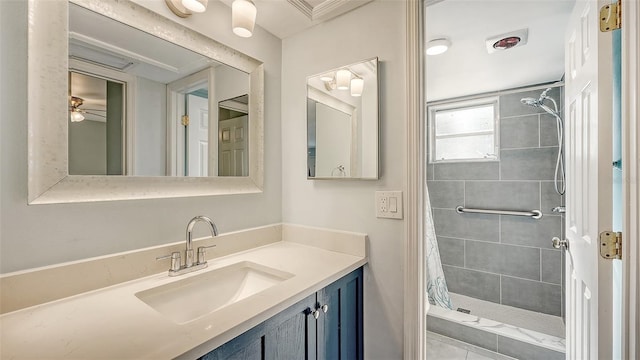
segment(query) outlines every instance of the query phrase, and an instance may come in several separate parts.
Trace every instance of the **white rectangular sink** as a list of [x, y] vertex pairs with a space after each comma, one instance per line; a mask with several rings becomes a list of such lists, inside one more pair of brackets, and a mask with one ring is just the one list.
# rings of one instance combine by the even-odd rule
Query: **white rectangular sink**
[[186, 323], [208, 314], [265, 290], [293, 276], [293, 274], [251, 262], [243, 261], [218, 269], [204, 272], [200, 274], [136, 293], [136, 297], [166, 317], [178, 324]]

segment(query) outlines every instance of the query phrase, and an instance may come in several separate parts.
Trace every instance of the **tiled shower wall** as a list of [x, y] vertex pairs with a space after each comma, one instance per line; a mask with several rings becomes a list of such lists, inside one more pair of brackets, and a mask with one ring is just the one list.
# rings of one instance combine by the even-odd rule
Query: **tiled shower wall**
[[[500, 161], [428, 164], [428, 187], [442, 262], [449, 291], [485, 300], [558, 316], [562, 314], [562, 277], [561, 252], [551, 247], [551, 238], [562, 234], [562, 217], [550, 210], [563, 204], [563, 198], [554, 191], [553, 178], [558, 147], [555, 118], [540, 109], [521, 104], [520, 99], [524, 97], [538, 98], [544, 89], [507, 94], [499, 96], [500, 134]], [[517, 210], [541, 210], [544, 216], [539, 220], [523, 217], [455, 213], [458, 205], [473, 208]], [[555, 88], [550, 93], [562, 110], [562, 88]]]

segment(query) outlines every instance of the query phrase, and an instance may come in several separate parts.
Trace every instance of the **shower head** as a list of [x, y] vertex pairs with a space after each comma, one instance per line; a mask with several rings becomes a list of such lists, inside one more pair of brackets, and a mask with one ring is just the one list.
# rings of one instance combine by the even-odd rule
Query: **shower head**
[[550, 108], [550, 107], [543, 103], [544, 99], [549, 99], [553, 102], [557, 109], [556, 105], [555, 100], [554, 100], [548, 97], [546, 97], [542, 99], [526, 98], [522, 98], [521, 101], [522, 104], [542, 109], [549, 114], [558, 117], [559, 115], [557, 111]]
[[523, 98], [520, 100], [522, 104], [523, 104], [535, 107], [539, 107], [540, 106], [540, 102], [539, 99], [529, 98]]
[[542, 106], [545, 99], [549, 99], [553, 100], [547, 94], [551, 89], [552, 88], [547, 88], [547, 89], [543, 91], [538, 99], [532, 98], [522, 98], [521, 101], [523, 104], [535, 107], [540, 107]]

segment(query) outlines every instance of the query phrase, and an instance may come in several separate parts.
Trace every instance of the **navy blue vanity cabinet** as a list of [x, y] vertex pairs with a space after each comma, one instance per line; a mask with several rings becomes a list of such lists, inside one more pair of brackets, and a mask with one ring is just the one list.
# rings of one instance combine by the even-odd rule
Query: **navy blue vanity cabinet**
[[362, 291], [363, 281], [362, 268], [360, 268], [317, 292], [318, 305], [322, 314], [318, 317], [317, 332], [317, 360], [323, 360], [359, 360], [363, 359], [363, 306]]
[[[304, 359], [315, 358], [315, 348], [313, 349], [314, 357], [309, 357], [306, 352], [310, 351], [306, 347], [310, 335], [314, 336], [313, 342], [315, 342], [315, 321], [311, 310], [316, 304], [316, 295], [314, 294], [294, 305], [203, 356], [201, 360], [251, 360], [282, 359]], [[314, 334], [308, 334], [307, 327], [313, 322]]]
[[363, 360], [362, 284], [363, 280], [362, 267], [331, 284], [294, 305], [207, 354], [200, 359], [205, 360], [228, 360], [233, 359], [254, 360]]

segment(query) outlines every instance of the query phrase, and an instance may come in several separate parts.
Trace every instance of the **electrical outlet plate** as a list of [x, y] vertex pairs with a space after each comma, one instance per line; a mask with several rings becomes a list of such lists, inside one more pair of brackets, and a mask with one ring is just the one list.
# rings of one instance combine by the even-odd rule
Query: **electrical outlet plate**
[[380, 218], [403, 219], [403, 210], [402, 191], [376, 191], [375, 195], [376, 217]]

